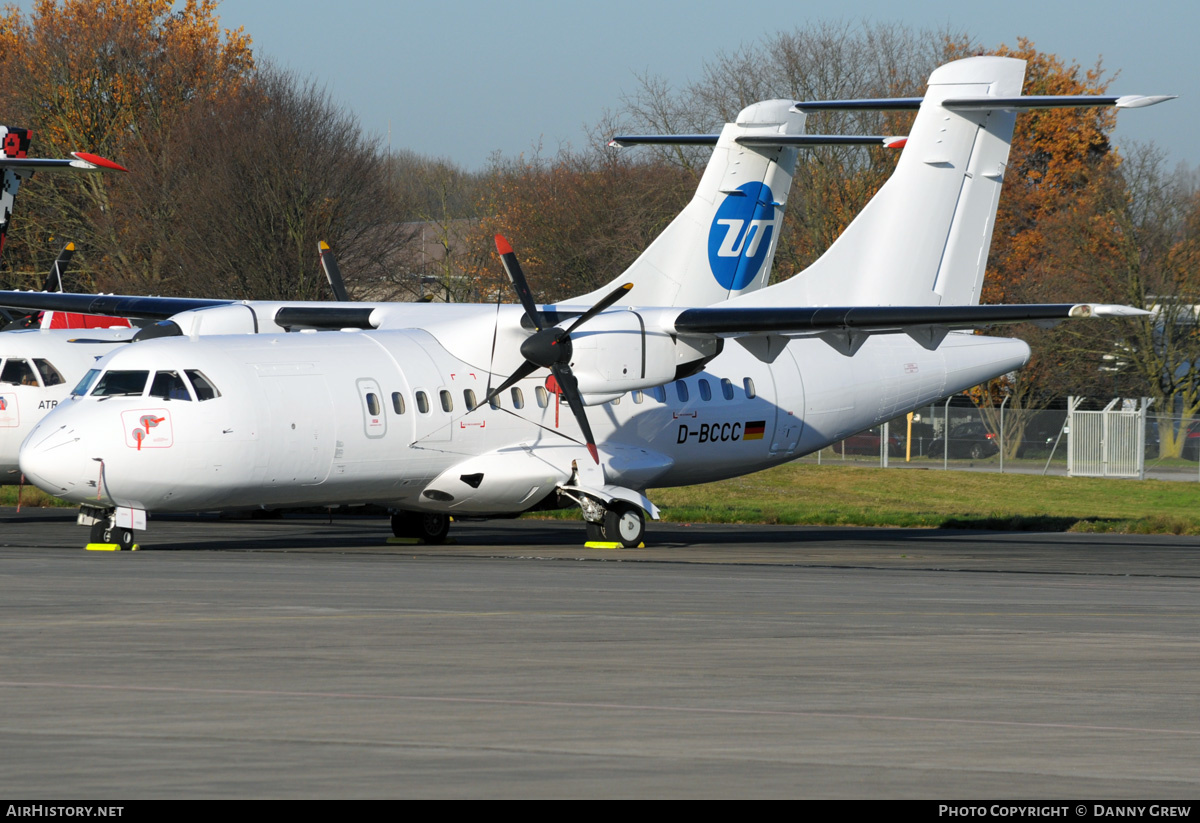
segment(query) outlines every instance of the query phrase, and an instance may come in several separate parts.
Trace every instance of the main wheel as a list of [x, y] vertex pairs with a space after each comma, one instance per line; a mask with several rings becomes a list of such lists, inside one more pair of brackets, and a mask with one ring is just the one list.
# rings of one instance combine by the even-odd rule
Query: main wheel
[[109, 542], [116, 544], [122, 550], [131, 550], [134, 543], [134, 532], [130, 529], [117, 527], [110, 530], [109, 535]]
[[393, 534], [397, 537], [417, 538], [431, 544], [439, 544], [445, 541], [450, 525], [450, 516], [441, 513], [399, 512], [391, 516], [391, 523]]
[[604, 528], [605, 537], [610, 541], [620, 543], [626, 548], [633, 548], [638, 546], [642, 543], [645, 531], [645, 521], [643, 512], [640, 508], [626, 503], [616, 503], [605, 513]]
[[107, 534], [108, 528], [108, 524], [104, 519], [90, 525], [90, 543], [104, 543], [108, 542]]

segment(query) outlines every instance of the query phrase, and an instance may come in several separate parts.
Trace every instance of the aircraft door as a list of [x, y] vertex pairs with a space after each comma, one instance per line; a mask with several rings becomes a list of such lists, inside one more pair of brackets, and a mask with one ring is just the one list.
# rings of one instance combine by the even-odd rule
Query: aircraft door
[[792, 454], [796, 451], [803, 428], [804, 397], [802, 380], [799, 367], [790, 346], [785, 348], [772, 366], [774, 381], [776, 418], [770, 453], [774, 456]]
[[332, 398], [324, 376], [319, 374], [264, 376], [264, 385], [270, 405], [272, 427], [281, 434], [282, 443], [278, 453], [271, 453], [265, 475], [269, 484], [282, 486], [295, 483], [303, 485], [319, 485], [327, 479], [334, 451], [335, 425]]

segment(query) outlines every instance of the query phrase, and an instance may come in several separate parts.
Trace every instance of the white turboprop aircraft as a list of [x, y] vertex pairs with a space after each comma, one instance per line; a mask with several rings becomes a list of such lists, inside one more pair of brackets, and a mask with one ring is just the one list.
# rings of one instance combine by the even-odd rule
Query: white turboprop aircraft
[[[173, 322], [187, 333], [126, 346], [105, 357], [28, 437], [20, 452], [20, 467], [39, 488], [81, 504], [80, 523], [92, 526], [92, 539], [130, 547], [150, 512], [370, 502], [390, 506], [395, 534], [443, 540], [452, 515], [493, 516], [578, 504], [592, 536], [631, 547], [642, 541], [645, 513], [658, 516], [644, 489], [722, 479], [775, 465], [1024, 365], [1030, 349], [1020, 340], [962, 334], [959, 330], [998, 323], [1144, 314], [1135, 308], [1089, 304], [977, 305], [1016, 112], [1026, 108], [1108, 105], [1136, 108], [1165, 97], [1020, 97], [1024, 62], [979, 56], [935, 70], [924, 100], [834, 102], [817, 107], [920, 108], [894, 175], [822, 258], [785, 283], [742, 294], [775, 241], [773, 181], [744, 173], [749, 165], [770, 168], [785, 139], [726, 144], [731, 161], [707, 172], [694, 202], [614, 285], [550, 308], [537, 308], [511, 249], [501, 237], [496, 243], [522, 305], [227, 305], [186, 311]], [[200, 335], [197, 326], [268, 317], [276, 326], [340, 331], [287, 334]], [[707, 197], [716, 214], [695, 224], [693, 206]], [[748, 108], [752, 116], [781, 109], [777, 101]], [[780, 131], [775, 116], [760, 135]]]
[[[410, 327], [413, 305], [392, 316], [393, 304], [350, 304], [337, 264], [324, 242], [319, 247], [322, 265], [338, 303], [286, 303], [253, 301], [231, 305], [230, 300], [141, 298], [110, 295], [73, 295], [11, 292], [3, 304], [43, 310], [37, 330], [0, 334], [0, 483], [18, 481], [18, 447], [40, 419], [65, 398], [98, 358], [119, 347], [159, 336], [187, 334], [278, 333], [303, 326], [310, 315], [323, 327], [361, 326], [377, 320], [385, 327]], [[664, 305], [677, 305], [675, 294], [690, 305], [703, 305], [762, 288], [769, 279], [778, 234], [799, 148], [832, 144], [895, 145], [897, 137], [804, 135], [805, 113], [791, 110], [791, 102], [777, 101], [749, 107], [724, 132], [692, 202], [658, 241], [656, 254], [670, 277], [662, 281], [658, 300]], [[81, 328], [86, 318], [116, 321], [111, 313], [162, 321], [148, 329], [108, 329], [109, 322], [92, 323], [89, 332], [59, 331], [65, 317], [71, 329]], [[732, 287], [719, 286], [700, 255], [707, 241], [719, 244], [717, 254], [729, 271], [739, 270]], [[756, 210], [757, 220], [734, 249], [738, 234], [730, 224], [728, 199]], [[718, 144], [718, 134], [667, 138], [699, 144]], [[741, 142], [769, 139], [771, 150], [747, 150]], [[62, 292], [58, 260], [45, 290], [56, 284]], [[756, 199], [737, 189], [749, 185], [762, 195]], [[662, 142], [656, 137], [626, 138], [632, 142]], [[718, 189], [732, 184], [732, 192]]]

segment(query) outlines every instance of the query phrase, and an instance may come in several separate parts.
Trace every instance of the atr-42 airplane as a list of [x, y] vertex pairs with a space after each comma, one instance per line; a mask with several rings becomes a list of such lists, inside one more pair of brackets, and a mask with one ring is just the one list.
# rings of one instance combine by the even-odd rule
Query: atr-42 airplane
[[[182, 334], [277, 333], [305, 327], [307, 317], [323, 328], [366, 325], [363, 319], [376, 309], [381, 326], [410, 327], [412, 305], [391, 318], [391, 304], [355, 304], [351, 306], [334, 256], [323, 241], [320, 245], [321, 262], [335, 298], [341, 304], [246, 302], [230, 306], [230, 300], [141, 298], [104, 295], [9, 293], [9, 304], [39, 311], [5, 327], [6, 332], [18, 327], [37, 329], [0, 335], [0, 483], [19, 481], [18, 447], [43, 416], [63, 400], [98, 359], [116, 348], [157, 337]], [[778, 102], [749, 107], [724, 133], [692, 203], [660, 240], [659, 258], [671, 261], [670, 273], [678, 280], [660, 294], [664, 305], [674, 305], [670, 289], [707, 304], [766, 286], [798, 149], [828, 144], [895, 145], [899, 139], [874, 136], [805, 135], [805, 113], [790, 111], [791, 103]], [[747, 238], [733, 250], [728, 217], [716, 213], [729, 196], [752, 205], [742, 192], [719, 193], [716, 186], [726, 180], [749, 180], [766, 187], [762, 213]], [[717, 250], [727, 268], [743, 267], [735, 287], [720, 287], [699, 258], [686, 266], [678, 265], [686, 250], [702, 248], [706, 233], [728, 239], [730, 248]], [[61, 271], [70, 256], [66, 250], [53, 267], [44, 291], [61, 290]], [[740, 142], [762, 140], [765, 132], [773, 151], [746, 152]], [[136, 317], [142, 323], [161, 321], [155, 326], [138, 329], [110, 313]], [[718, 134], [667, 139], [717, 144]], [[642, 142], [660, 142], [656, 136], [627, 139]]]
[[[1144, 106], [1166, 97], [1020, 97], [1025, 63], [1010, 58], [980, 57], [950, 63], [934, 72], [924, 99], [755, 104], [724, 130], [694, 201], [622, 276], [602, 290], [552, 306], [537, 306], [510, 245], [498, 236], [497, 247], [521, 305], [383, 304], [200, 304], [172, 319], [174, 334], [120, 348], [97, 363], [66, 400], [38, 424], [20, 449], [20, 468], [39, 488], [81, 504], [80, 523], [91, 526], [93, 540], [130, 546], [147, 513], [370, 502], [392, 507], [394, 533], [441, 541], [453, 516], [500, 516], [578, 504], [592, 537], [632, 547], [643, 540], [645, 516], [658, 514], [645, 489], [722, 479], [775, 465], [1022, 366], [1030, 354], [1025, 342], [960, 332], [990, 324], [1145, 314], [1136, 308], [1090, 304], [977, 305], [1016, 113], [1022, 109], [1059, 106]], [[777, 238], [781, 198], [771, 192], [793, 169], [784, 159], [791, 115], [808, 109], [919, 108], [894, 175], [829, 250], [808, 269], [775, 286], [752, 289]], [[253, 331], [268, 318], [272, 326], [304, 330], [287, 334], [199, 334], [199, 328]], [[157, 298], [108, 298], [105, 313]]]

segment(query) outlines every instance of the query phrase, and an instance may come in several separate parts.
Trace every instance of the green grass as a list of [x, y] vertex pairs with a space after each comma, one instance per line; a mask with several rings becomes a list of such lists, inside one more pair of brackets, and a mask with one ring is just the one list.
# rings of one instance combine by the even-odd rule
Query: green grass
[[648, 495], [661, 507], [663, 519], [674, 522], [793, 524], [1097, 532], [1200, 534], [1200, 483], [1053, 477], [990, 473], [832, 466], [794, 463], [747, 476], [716, 483], [651, 491]]
[[[660, 506], [664, 520], [676, 522], [948, 528], [1200, 535], [1200, 482], [1074, 478], [977, 472], [878, 468], [794, 463], [762, 472], [716, 483], [650, 491], [649, 496]], [[22, 507], [71, 506], [28, 485], [21, 492]], [[0, 487], [0, 505], [13, 506], [17, 504], [17, 486]], [[537, 516], [578, 518], [575, 508]]]
[[31, 485], [21, 487], [9, 485], [0, 487], [0, 506], [18, 506], [18, 492], [20, 496], [20, 506], [25, 507], [35, 508], [50, 507], [74, 507], [74, 504], [56, 498]]

